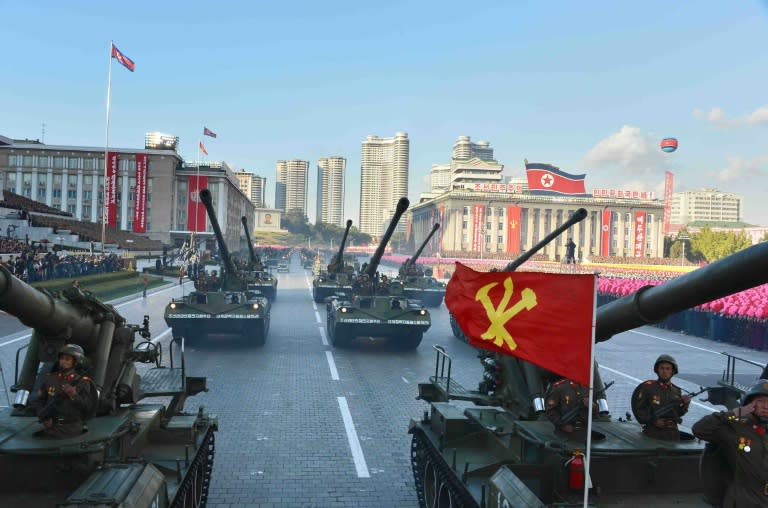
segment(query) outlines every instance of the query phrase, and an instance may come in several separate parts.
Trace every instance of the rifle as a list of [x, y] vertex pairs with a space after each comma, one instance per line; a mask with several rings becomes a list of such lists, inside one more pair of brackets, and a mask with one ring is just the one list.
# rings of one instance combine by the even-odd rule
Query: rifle
[[[579, 415], [579, 414], [585, 407], [577, 404], [561, 417], [560, 422], [561, 425], [565, 425], [568, 424]], [[612, 386], [616, 381], [612, 381], [607, 383], [606, 383], [602, 389], [595, 392], [593, 399], [597, 399], [602, 397], [610, 386]]]
[[[672, 419], [677, 421], [677, 423], [681, 423], [682, 419], [677, 412], [677, 408], [682, 407], [682, 403], [677, 401], [672, 401], [654, 410], [652, 415], [654, 420], [661, 419]], [[709, 390], [709, 387], [704, 388], [700, 387], [701, 389], [696, 392], [691, 392], [684, 390], [688, 396], [692, 399], [704, 392]]]
[[[60, 390], [47, 402], [38, 415], [38, 421], [43, 422], [46, 420], [55, 418], [59, 412], [59, 404], [62, 399], [61, 399], [64, 392]], [[79, 375], [78, 378], [68, 383], [71, 386], [76, 386], [80, 379]]]

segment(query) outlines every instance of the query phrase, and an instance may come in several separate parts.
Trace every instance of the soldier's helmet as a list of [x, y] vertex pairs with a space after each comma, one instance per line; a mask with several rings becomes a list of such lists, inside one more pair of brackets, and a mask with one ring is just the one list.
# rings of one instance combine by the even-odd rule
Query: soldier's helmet
[[673, 367], [673, 371], [674, 375], [678, 375], [678, 366], [676, 361], [671, 355], [661, 354], [657, 359], [654, 365], [654, 372], [658, 374], [658, 365], [661, 363], [670, 363]]
[[62, 355], [67, 355], [71, 356], [74, 360], [75, 366], [82, 366], [85, 361], [85, 356], [84, 351], [82, 347], [76, 344], [66, 344], [59, 352], [59, 357]]
[[755, 396], [759, 395], [763, 395], [768, 396], [768, 379], [759, 379], [743, 397], [743, 401], [742, 405], [748, 404]]

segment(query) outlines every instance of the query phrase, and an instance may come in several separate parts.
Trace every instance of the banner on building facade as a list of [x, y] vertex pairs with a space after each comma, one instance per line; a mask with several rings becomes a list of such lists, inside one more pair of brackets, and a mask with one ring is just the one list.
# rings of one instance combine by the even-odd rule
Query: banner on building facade
[[602, 210], [601, 233], [601, 245], [600, 256], [610, 256], [611, 228], [611, 222], [612, 213], [610, 209], [606, 208]]
[[138, 233], [146, 233], [147, 180], [148, 182], [148, 154], [136, 154], [136, 169], [134, 195], [134, 207], [133, 214], [132, 231]]
[[506, 252], [509, 253], [516, 254], [520, 252], [521, 234], [521, 228], [520, 224], [521, 220], [521, 207], [517, 206], [507, 206], [507, 247]]
[[634, 257], [644, 257], [645, 253], [646, 235], [646, 225], [647, 215], [645, 211], [636, 211], [634, 218]]
[[206, 220], [207, 216], [205, 207], [199, 197], [199, 191], [208, 187], [208, 176], [200, 176], [190, 175], [188, 178], [188, 200], [187, 223], [187, 228], [189, 231], [202, 232], [206, 231]]
[[663, 232], [665, 236], [670, 233], [671, 215], [672, 204], [673, 184], [674, 176], [670, 171], [665, 171], [664, 203], [663, 216]]
[[482, 247], [483, 241], [482, 237], [483, 233], [484, 209], [484, 205], [473, 205], [473, 227], [472, 252], [480, 252]]
[[104, 196], [106, 223], [107, 227], [116, 227], [117, 223], [117, 196], [118, 174], [118, 152], [108, 152], [106, 162], [106, 178], [104, 184]]

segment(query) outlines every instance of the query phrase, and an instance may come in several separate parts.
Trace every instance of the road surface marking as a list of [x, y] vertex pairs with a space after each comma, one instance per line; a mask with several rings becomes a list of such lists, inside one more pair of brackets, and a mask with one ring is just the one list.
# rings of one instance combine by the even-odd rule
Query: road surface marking
[[318, 311], [315, 311], [315, 315], [317, 323], [320, 324], [322, 323], [320, 316]]
[[370, 478], [370, 476], [361, 446], [357, 435], [349, 408], [345, 397], [337, 397], [349, 444], [356, 470], [358, 478]]
[[409, 382], [406, 378], [401, 376], [401, 378], [405, 383], [409, 384]]
[[634, 330], [629, 330], [629, 332], [657, 339], [663, 341], [702, 351], [719, 355], [723, 354], [719, 351], [717, 351], [687, 344], [683, 342], [678, 341], [661, 337], [647, 333]]
[[325, 351], [327, 360], [331, 374], [332, 380], [339, 380], [338, 372], [331, 351]]
[[329, 346], [325, 330], [321, 325], [319, 328], [319, 331], [321, 336], [322, 344], [325, 346]]

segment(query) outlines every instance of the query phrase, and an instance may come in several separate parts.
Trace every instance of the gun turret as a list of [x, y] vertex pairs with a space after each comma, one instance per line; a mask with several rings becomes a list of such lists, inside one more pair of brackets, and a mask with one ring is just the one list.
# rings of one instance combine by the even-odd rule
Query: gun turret
[[6, 267], [0, 265], [0, 309], [15, 317], [25, 325], [33, 329], [17, 384], [11, 388], [16, 393], [14, 407], [21, 410], [25, 407], [39, 375], [41, 362], [55, 362], [62, 347], [68, 343], [80, 345], [85, 351], [93, 380], [99, 391], [101, 409], [108, 409], [122, 403], [134, 403], [142, 397], [139, 387], [139, 381], [133, 361], [133, 340], [137, 333], [148, 338], [148, 317], [142, 326], [126, 324], [125, 318], [112, 306], [104, 303], [75, 287], [67, 288], [60, 297], [35, 289], [12, 275]]
[[408, 198], [402, 197], [398, 202], [394, 215], [387, 229], [382, 237], [376, 250], [372, 256], [368, 264], [364, 273], [373, 280], [384, 252], [387, 244], [391, 238], [400, 219], [407, 209], [410, 204]]
[[260, 257], [256, 254], [253, 245], [248, 227], [247, 217], [242, 215], [241, 220], [244, 230], [249, 251], [251, 264], [253, 269], [262, 269], [262, 265]]
[[199, 193], [199, 197], [205, 207], [219, 246], [220, 254], [224, 267], [225, 272], [222, 277], [222, 289], [227, 290], [231, 290], [242, 289], [243, 285], [237, 276], [237, 271], [231, 258], [229, 250], [226, 244], [212, 204], [212, 197], [209, 189], [202, 189]]
[[344, 250], [348, 234], [352, 226], [353, 222], [352, 220], [347, 220], [345, 230], [338, 251], [334, 256], [328, 266], [327, 271], [329, 275], [332, 275], [340, 272], [343, 270], [344, 262], [343, 256], [344, 254]]
[[421, 253], [427, 244], [432, 238], [439, 228], [441, 224], [435, 223], [432, 229], [423, 242], [417, 250], [415, 254], [404, 263], [401, 268], [400, 272], [403, 276], [407, 275], [409, 268], [415, 264]]

